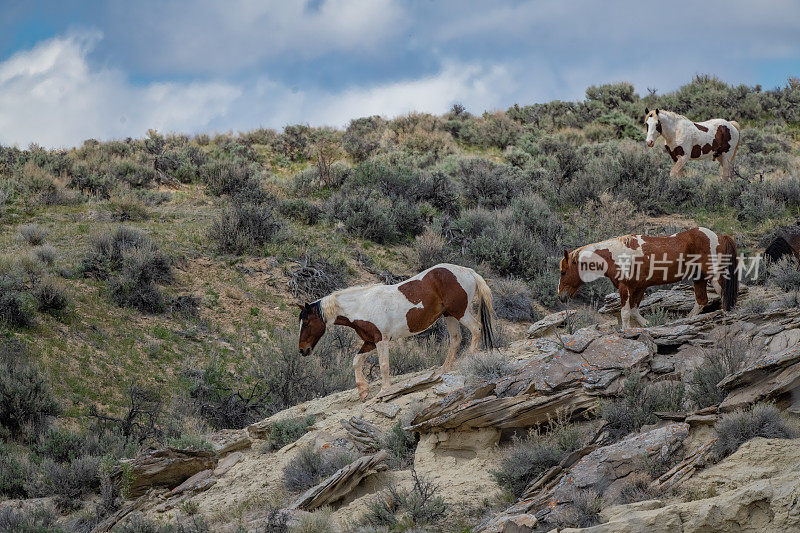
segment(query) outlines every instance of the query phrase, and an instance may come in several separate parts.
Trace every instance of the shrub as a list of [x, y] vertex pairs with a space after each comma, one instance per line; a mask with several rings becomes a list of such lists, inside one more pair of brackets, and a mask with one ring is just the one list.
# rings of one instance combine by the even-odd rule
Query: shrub
[[184, 434], [179, 437], [167, 439], [166, 444], [167, 446], [179, 449], [201, 450], [208, 451], [214, 451], [213, 445], [201, 436], [189, 434]]
[[569, 425], [564, 421], [555, 420], [550, 423], [548, 432], [542, 436], [535, 432], [530, 433], [527, 438], [515, 441], [500, 461], [499, 470], [490, 472], [497, 483], [503, 488], [510, 491], [517, 498], [521, 497], [529, 485], [548, 469], [559, 464], [568, 454], [580, 447], [581, 443], [581, 433], [575, 426]]
[[322, 211], [319, 207], [303, 199], [295, 199], [293, 200], [284, 200], [280, 205], [278, 209], [280, 214], [290, 219], [309, 225], [315, 225], [318, 221], [321, 215]]
[[565, 528], [587, 528], [600, 523], [600, 512], [602, 509], [602, 501], [597, 491], [590, 489], [573, 489], [567, 494], [562, 497], [565, 502], [553, 512], [546, 517], [546, 522], [555, 526], [560, 529]]
[[27, 224], [25, 225], [21, 225], [18, 229], [19, 238], [24, 241], [33, 246], [37, 246], [44, 243], [48, 235], [48, 231], [44, 228], [36, 224]]
[[107, 279], [111, 272], [121, 269], [122, 265], [123, 254], [129, 250], [141, 247], [152, 247], [152, 245], [144, 232], [125, 226], [118, 226], [112, 233], [99, 235], [93, 239], [93, 247], [90, 253], [82, 260], [81, 269], [84, 276], [91, 276], [101, 279]]
[[392, 530], [417, 530], [427, 525], [436, 524], [445, 517], [447, 510], [447, 505], [443, 498], [437, 495], [438, 487], [420, 476], [412, 468], [413, 487], [409, 490], [399, 490], [392, 486], [368, 503], [367, 512], [363, 515], [362, 520], [366, 525], [378, 528], [388, 527]]
[[0, 509], [0, 531], [4, 531], [18, 533], [58, 533], [63, 531], [55, 525], [58, 515], [57, 510], [43, 506], [33, 509], [15, 509], [11, 507], [5, 507]]
[[273, 206], [266, 204], [245, 203], [237, 205], [231, 205], [212, 224], [209, 230], [209, 237], [216, 242], [218, 250], [225, 253], [242, 254], [255, 251], [276, 240], [284, 229], [285, 225]]
[[57, 252], [55, 248], [48, 244], [38, 246], [33, 250], [33, 254], [39, 261], [48, 266], [52, 266], [57, 258]]
[[524, 282], [513, 278], [500, 278], [492, 280], [491, 286], [494, 308], [497, 315], [502, 318], [513, 321], [535, 321], [542, 317], [535, 306], [530, 290]]
[[12, 437], [21, 437], [30, 427], [36, 435], [46, 427], [50, 417], [60, 414], [60, 407], [51, 394], [49, 384], [38, 368], [28, 361], [25, 348], [16, 341], [8, 339], [0, 339], [0, 400], [0, 433], [8, 432]]
[[601, 404], [601, 416], [606, 422], [606, 426], [614, 437], [619, 438], [639, 430], [643, 425], [656, 423], [658, 419], [654, 413], [661, 411], [680, 411], [682, 406], [685, 388], [682, 382], [662, 382], [646, 384], [638, 373], [630, 373], [623, 384], [623, 398]]
[[345, 263], [333, 264], [326, 259], [309, 254], [294, 267], [290, 268], [288, 272], [289, 279], [288, 286], [290, 292], [295, 298], [309, 302], [314, 301], [347, 286], [348, 275]]
[[114, 529], [115, 533], [207, 533], [212, 531], [202, 516], [196, 515], [175, 523], [167, 523], [146, 518], [143, 514], [134, 511], [127, 520], [117, 525]]
[[354, 236], [369, 239], [380, 244], [394, 244], [409, 237], [418, 236], [424, 229], [424, 220], [419, 206], [401, 198], [390, 199], [376, 190], [358, 189], [345, 194], [339, 191], [326, 205], [326, 212], [331, 219], [342, 222], [347, 230]]
[[396, 468], [405, 468], [413, 465], [415, 451], [417, 447], [417, 440], [415, 434], [402, 428], [411, 421], [399, 420], [388, 432], [383, 435], [379, 442], [380, 448], [387, 450], [390, 456], [389, 462], [394, 464]]
[[35, 317], [35, 307], [34, 300], [26, 290], [20, 279], [15, 276], [11, 273], [0, 273], [0, 324], [12, 327], [29, 327], [34, 323]]
[[463, 196], [467, 207], [482, 207], [492, 209], [505, 207], [513, 197], [519, 194], [519, 178], [514, 167], [496, 164], [486, 159], [476, 157], [462, 159], [459, 164], [456, 177], [460, 179], [463, 191]]
[[301, 492], [316, 485], [337, 471], [351, 462], [354, 458], [350, 453], [344, 450], [327, 450], [323, 453], [315, 450], [310, 446], [301, 449], [285, 466], [283, 472], [283, 482], [287, 490], [291, 492]]
[[513, 366], [501, 353], [494, 351], [466, 355], [462, 358], [459, 365], [465, 376], [468, 383], [472, 384], [486, 381], [490, 381], [501, 378], [509, 374], [513, 371]]
[[735, 452], [741, 444], [755, 437], [788, 439], [796, 437], [796, 433], [783, 419], [779, 410], [772, 404], [759, 403], [752, 406], [751, 410], [734, 412], [724, 414], [716, 426], [717, 439], [714, 444], [713, 453], [717, 459], [721, 459]]
[[99, 471], [100, 457], [85, 456], [76, 458], [68, 463], [59, 464], [48, 458], [43, 459], [40, 468], [40, 475], [34, 482], [34, 493], [39, 496], [60, 495], [69, 498], [79, 498], [84, 495], [92, 492], [100, 486]]
[[34, 293], [37, 303], [37, 307], [39, 311], [55, 314], [65, 310], [69, 304], [69, 298], [64, 286], [48, 278], [37, 285]]
[[700, 408], [717, 405], [723, 401], [727, 393], [718, 388], [717, 384], [726, 377], [740, 370], [746, 358], [747, 345], [729, 340], [722, 340], [714, 348], [705, 350], [701, 364], [694, 368], [689, 383], [689, 399]]
[[271, 424], [269, 434], [269, 448], [275, 450], [280, 449], [302, 437], [315, 422], [314, 416], [308, 416], [304, 418], [296, 418], [277, 421]]
[[422, 234], [417, 236], [415, 240], [414, 247], [417, 257], [417, 269], [423, 270], [440, 263], [447, 262], [449, 255], [446, 248], [446, 242], [440, 234], [428, 227]]
[[206, 184], [208, 193], [215, 196], [221, 196], [226, 195], [236, 199], [240, 202], [250, 202], [259, 203], [266, 199], [267, 195], [255, 173], [255, 168], [242, 159], [228, 159], [226, 160], [212, 160], [201, 167], [200, 172], [201, 177]]
[[768, 278], [769, 282], [785, 291], [796, 291], [800, 290], [800, 266], [795, 258], [784, 257], [769, 266], [768, 273]]
[[[24, 498], [28, 497], [28, 490], [30, 473], [28, 467], [24, 464], [16, 457], [10, 453], [5, 444], [0, 439], [0, 495], [9, 498]], [[3, 509], [0, 509], [0, 531], [7, 531], [1, 527], [4, 524]]]
[[240, 429], [262, 418], [267, 412], [269, 394], [260, 382], [249, 385], [240, 385], [231, 373], [227, 371], [223, 360], [217, 358], [211, 360], [202, 371], [187, 372], [187, 376], [190, 380], [190, 396], [199, 415], [211, 426], [218, 429]]
[[171, 261], [153, 245], [148, 245], [129, 249], [122, 253], [119, 273], [109, 281], [109, 285], [113, 299], [118, 305], [126, 307], [133, 307], [144, 313], [159, 313], [166, 309], [165, 298], [156, 283], [168, 283], [172, 281], [173, 275]]
[[387, 128], [386, 123], [380, 116], [373, 116], [371, 117], [365, 117], [351, 120], [345, 132], [342, 137], [341, 144], [344, 149], [356, 162], [366, 160], [371, 156], [380, 148], [383, 135]]
[[32, 449], [39, 456], [50, 458], [57, 463], [67, 463], [78, 457], [81, 452], [84, 445], [84, 440], [80, 434], [64, 429], [54, 427], [50, 427], [44, 435], [42, 435]]

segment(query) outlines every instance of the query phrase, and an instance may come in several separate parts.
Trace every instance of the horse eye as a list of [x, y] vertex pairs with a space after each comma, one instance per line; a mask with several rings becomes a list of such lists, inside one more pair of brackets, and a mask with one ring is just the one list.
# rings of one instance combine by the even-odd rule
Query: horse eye
[[566, 275], [566, 271], [562, 271], [560, 272], [561, 276], [565, 276]]

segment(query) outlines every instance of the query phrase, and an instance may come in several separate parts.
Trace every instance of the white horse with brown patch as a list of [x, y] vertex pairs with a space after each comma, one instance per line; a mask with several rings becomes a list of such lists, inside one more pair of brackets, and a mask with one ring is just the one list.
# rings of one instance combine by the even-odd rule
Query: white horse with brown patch
[[563, 301], [573, 297], [582, 284], [605, 276], [609, 278], [620, 293], [622, 327], [629, 330], [631, 317], [642, 327], [647, 324], [638, 309], [647, 287], [672, 283], [685, 279], [693, 280], [696, 303], [688, 316], [697, 316], [708, 303], [707, 286], [709, 281], [721, 298], [723, 309], [728, 310], [735, 306], [738, 295], [738, 261], [736, 244], [730, 236], [717, 234], [706, 228], [699, 227], [667, 236], [627, 235], [587, 245], [570, 252], [564, 249], [564, 256], [560, 263], [559, 298]]
[[694, 122], [677, 113], [658, 109], [651, 111], [646, 109], [645, 123], [647, 127], [646, 145], [652, 148], [658, 135], [663, 135], [665, 142], [665, 149], [675, 163], [669, 174], [672, 178], [682, 176], [685, 164], [692, 159], [709, 159], [718, 161], [721, 167], [721, 177], [728, 180], [731, 176], [732, 163], [739, 145], [740, 135], [740, 127], [737, 122], [720, 119], [713, 119], [703, 122]]
[[[470, 268], [449, 264], [440, 264], [426, 270], [403, 282], [392, 285], [374, 285], [355, 287], [337, 291], [319, 300], [301, 306], [299, 348], [301, 355], [309, 355], [328, 327], [333, 324], [351, 327], [364, 343], [353, 361], [357, 388], [363, 401], [368, 396], [369, 387], [362, 371], [367, 352], [378, 349], [383, 391], [390, 385], [388, 342], [417, 334], [431, 327], [441, 315], [445, 317], [450, 340], [449, 350], [442, 369], [451, 370], [462, 338], [459, 323], [464, 324], [472, 334], [471, 351], [477, 351], [481, 337], [487, 349], [493, 348], [491, 291], [483, 278]], [[479, 320], [472, 314], [471, 304], [476, 294], [479, 301]]]

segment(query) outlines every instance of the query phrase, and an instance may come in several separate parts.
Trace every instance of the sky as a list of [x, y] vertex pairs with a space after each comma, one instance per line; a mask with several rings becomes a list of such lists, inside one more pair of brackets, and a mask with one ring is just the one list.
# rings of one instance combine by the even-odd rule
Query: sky
[[414, 111], [442, 114], [457, 102], [473, 113], [554, 100], [580, 100], [589, 85], [621, 81], [630, 81], [641, 95], [651, 88], [665, 93], [689, 82], [696, 73], [711, 73], [730, 83], [759, 84], [768, 89], [784, 84], [788, 77], [800, 75], [800, 2], [793, 0], [674, 0], [670, 2], [561, 0], [287, 0], [163, 1], [0, 0], [0, 144], [27, 147], [31, 142], [47, 147], [73, 147], [88, 138], [106, 139], [144, 136], [150, 127], [164, 133], [246, 131], [260, 127], [281, 128], [292, 123], [345, 127], [351, 118], [376, 114], [391, 117]]

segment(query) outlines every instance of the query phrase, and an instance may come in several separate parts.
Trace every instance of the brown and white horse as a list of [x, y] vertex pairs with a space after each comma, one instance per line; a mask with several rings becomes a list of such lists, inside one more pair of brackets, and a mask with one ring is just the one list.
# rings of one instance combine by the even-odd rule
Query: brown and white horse
[[640, 313], [638, 308], [646, 289], [651, 286], [672, 283], [688, 278], [693, 280], [696, 303], [689, 316], [697, 316], [708, 302], [706, 286], [709, 280], [722, 300], [723, 309], [728, 310], [735, 306], [738, 294], [738, 261], [736, 244], [730, 236], [717, 234], [707, 228], [699, 227], [668, 236], [628, 235], [584, 246], [571, 252], [564, 250], [564, 256], [560, 262], [559, 298], [564, 301], [572, 297], [583, 283], [607, 276], [619, 291], [622, 309], [621, 314], [622, 328], [629, 329], [631, 316], [639, 325], [646, 326], [646, 321]]
[[691, 159], [710, 159], [718, 161], [721, 166], [721, 177], [728, 180], [731, 175], [732, 162], [736, 154], [740, 138], [738, 122], [721, 119], [714, 119], [696, 123], [677, 113], [657, 109], [651, 112], [646, 109], [645, 123], [647, 127], [646, 145], [652, 148], [658, 135], [662, 135], [666, 142], [665, 149], [674, 162], [670, 177], [682, 177], [685, 164]]
[[[301, 306], [299, 348], [301, 355], [309, 355], [330, 324], [352, 327], [363, 341], [363, 345], [353, 361], [357, 388], [363, 401], [370, 391], [363, 372], [364, 361], [368, 352], [378, 349], [383, 391], [390, 385], [388, 342], [408, 337], [426, 330], [442, 316], [446, 317], [446, 324], [450, 339], [448, 354], [442, 368], [446, 370], [452, 369], [456, 354], [462, 338], [459, 323], [464, 324], [472, 334], [471, 351], [477, 351], [480, 338], [487, 349], [493, 348], [491, 291], [483, 278], [470, 268], [449, 264], [438, 264], [399, 284], [359, 286], [337, 291], [319, 300]], [[474, 317], [470, 306], [476, 293], [479, 300], [479, 320]]]

